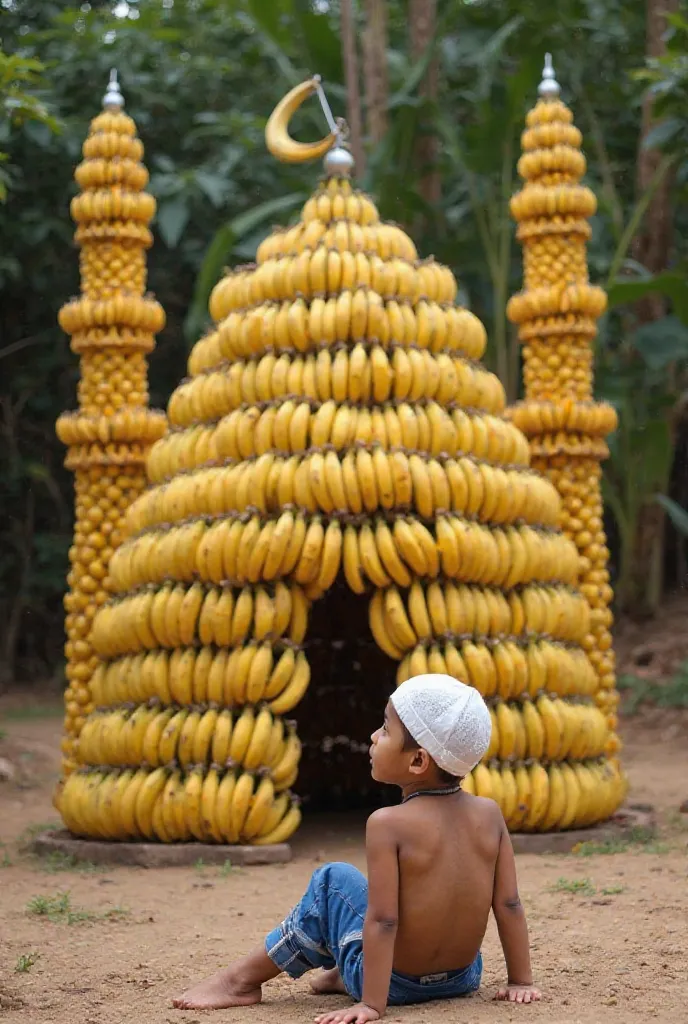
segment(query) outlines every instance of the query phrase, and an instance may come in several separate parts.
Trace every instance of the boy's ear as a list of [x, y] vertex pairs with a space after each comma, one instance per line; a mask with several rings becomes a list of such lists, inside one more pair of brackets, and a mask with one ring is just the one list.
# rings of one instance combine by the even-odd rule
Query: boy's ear
[[422, 748], [418, 748], [409, 766], [409, 770], [412, 774], [421, 775], [425, 773], [428, 769], [430, 764], [430, 757], [426, 750]]

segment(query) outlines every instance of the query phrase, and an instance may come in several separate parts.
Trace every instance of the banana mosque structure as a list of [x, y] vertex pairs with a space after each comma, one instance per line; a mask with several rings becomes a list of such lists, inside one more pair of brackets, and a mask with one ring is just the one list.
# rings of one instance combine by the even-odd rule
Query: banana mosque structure
[[[502, 383], [480, 363], [487, 343], [485, 328], [471, 312], [457, 305], [457, 283], [450, 269], [422, 256], [402, 228], [382, 221], [371, 198], [353, 186], [351, 157], [333, 121], [329, 137], [313, 145], [295, 143], [287, 134], [290, 116], [320, 85], [314, 79], [291, 91], [267, 123], [267, 145], [278, 158], [296, 161], [324, 156], [324, 178], [293, 225], [275, 230], [259, 245], [255, 263], [227, 273], [210, 297], [211, 330], [196, 343], [188, 359], [188, 374], [169, 398], [166, 431], [147, 452], [147, 488], [130, 502], [108, 568], [109, 598], [96, 613], [88, 639], [93, 655], [78, 738], [68, 750], [73, 765], [56, 800], [64, 822], [75, 835], [109, 839], [271, 844], [287, 841], [301, 822], [296, 786], [303, 745], [292, 719], [311, 684], [309, 626], [327, 592], [344, 585], [352, 602], [365, 603], [371, 635], [389, 665], [389, 685], [425, 671], [447, 673], [477, 688], [489, 704], [494, 730], [486, 759], [463, 782], [465, 789], [497, 800], [512, 831], [559, 831], [608, 819], [625, 797], [626, 782], [616, 755], [610, 704], [600, 700], [601, 674], [589, 641], [602, 620], [580, 583], [580, 538], [562, 532], [562, 491], [534, 466], [520, 411], [507, 411]], [[557, 145], [569, 158], [577, 143], [570, 131]], [[576, 185], [563, 178], [557, 188], [576, 194]], [[549, 146], [541, 130], [531, 152]]]

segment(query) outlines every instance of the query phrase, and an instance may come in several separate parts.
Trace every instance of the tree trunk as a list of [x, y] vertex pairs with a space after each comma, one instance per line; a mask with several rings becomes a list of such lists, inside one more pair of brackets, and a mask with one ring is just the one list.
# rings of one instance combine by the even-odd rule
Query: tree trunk
[[347, 98], [347, 120], [350, 136], [350, 144], [355, 163], [357, 175], [362, 178], [365, 170], [365, 158], [362, 139], [362, 119], [357, 46], [356, 41], [356, 20], [353, 0], [341, 0], [341, 18], [342, 52]]
[[375, 145], [381, 141], [387, 132], [389, 90], [387, 60], [387, 21], [386, 0], [365, 0], [366, 25], [363, 36], [365, 94], [367, 113], [367, 132], [370, 144]]
[[[639, 513], [635, 543], [633, 602], [632, 613], [639, 617], [656, 614], [663, 590], [663, 559], [665, 524], [664, 510], [652, 500], [642, 506]], [[669, 264], [672, 245], [672, 212], [671, 208], [672, 176], [669, 171], [656, 190], [645, 216], [642, 229], [636, 237], [632, 247], [632, 256], [653, 274], [662, 272]], [[643, 100], [637, 167], [637, 192], [639, 197], [648, 189], [662, 158], [662, 152], [644, 147], [645, 139], [655, 123], [652, 95], [646, 94]], [[667, 28], [667, 15], [678, 11], [679, 0], [646, 0], [646, 56], [661, 57], [666, 51], [663, 37]], [[665, 298], [659, 294], [652, 294], [634, 304], [639, 324], [652, 322], [665, 317], [667, 309]]]
[[[441, 181], [437, 164], [439, 148], [437, 135], [427, 131], [427, 126], [422, 126], [417, 148], [417, 163], [422, 175], [420, 185], [420, 194], [428, 204], [437, 204], [441, 198]], [[411, 56], [414, 62], [421, 58], [430, 44], [436, 31], [437, 15], [437, 0], [409, 0], [409, 39]], [[434, 57], [421, 84], [420, 92], [423, 97], [433, 102], [437, 101], [439, 73], [439, 65], [436, 57]]]
[[[658, 273], [665, 269], [668, 263], [672, 242], [671, 190], [672, 182], [670, 171], [656, 190], [643, 221], [643, 226], [633, 243], [633, 257], [649, 269], [650, 273]], [[662, 159], [662, 153], [655, 149], [647, 149], [644, 145], [645, 139], [655, 124], [652, 95], [646, 94], [643, 100], [637, 167], [637, 191], [639, 197], [648, 189]], [[666, 51], [663, 37], [667, 27], [667, 15], [678, 12], [679, 0], [647, 0], [646, 15], [646, 54], [649, 58], [662, 56]], [[636, 313], [641, 323], [650, 322], [665, 316], [666, 304], [663, 295], [652, 295], [636, 303]]]
[[666, 516], [661, 506], [655, 502], [647, 502], [640, 507], [633, 554], [632, 593], [629, 612], [634, 619], [640, 621], [653, 617], [659, 609], [663, 592], [664, 569], [663, 562]]

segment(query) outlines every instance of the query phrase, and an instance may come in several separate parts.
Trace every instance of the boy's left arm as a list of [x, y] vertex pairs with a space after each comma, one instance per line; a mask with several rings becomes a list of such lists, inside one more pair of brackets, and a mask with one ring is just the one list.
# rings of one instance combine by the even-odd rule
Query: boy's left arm
[[519, 898], [513, 849], [506, 825], [502, 820], [502, 832], [495, 873], [492, 909], [495, 917], [508, 971], [507, 985], [499, 989], [496, 995], [497, 999], [526, 1004], [541, 999], [541, 992], [534, 986], [531, 967], [528, 933], [524, 911]]
[[366, 834], [366, 849], [369, 893], [368, 906], [363, 929], [363, 990], [361, 1002], [346, 1010], [334, 1011], [318, 1017], [319, 1024], [363, 1024], [381, 1019], [386, 1010], [389, 991], [398, 921], [399, 889], [398, 846], [393, 829], [389, 825], [390, 809], [380, 809], [368, 819]]

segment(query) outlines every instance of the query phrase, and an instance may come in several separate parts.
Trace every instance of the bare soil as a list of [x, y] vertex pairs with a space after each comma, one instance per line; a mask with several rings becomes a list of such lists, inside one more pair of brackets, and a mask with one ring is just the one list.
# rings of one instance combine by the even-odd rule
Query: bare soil
[[[364, 868], [361, 815], [312, 816], [295, 839], [291, 865], [238, 869], [203, 866], [148, 871], [141, 868], [92, 869], [36, 859], [25, 849], [32, 832], [57, 822], [50, 796], [57, 772], [60, 718], [43, 704], [14, 701], [4, 720], [0, 706], [0, 754], [16, 767], [14, 781], [0, 781], [0, 1011], [13, 1024], [115, 1024], [134, 1019], [139, 1024], [198, 1024], [208, 1015], [171, 1009], [169, 998], [255, 944], [298, 898], [314, 868], [325, 860], [346, 859]], [[545, 994], [542, 1004], [521, 1008], [494, 1003], [492, 997], [505, 972], [495, 931], [491, 925], [483, 948], [486, 966], [482, 991], [468, 1002], [436, 1004], [390, 1012], [389, 1020], [431, 1024], [467, 1019], [478, 1024], [525, 1019], [556, 1024], [639, 1024], [649, 1018], [669, 1024], [685, 1021], [688, 1002], [688, 816], [677, 809], [688, 796], [688, 713], [653, 712], [624, 721], [624, 758], [632, 782], [631, 801], [655, 804], [660, 824], [658, 839], [590, 855], [518, 856], [521, 893], [528, 913], [536, 977]], [[219, 1012], [214, 1019], [272, 1024], [310, 1020], [331, 1001], [309, 995], [307, 983], [279, 979], [266, 987], [264, 1004], [256, 1008]], [[57, 899], [60, 893], [70, 894], [53, 915], [32, 913], [27, 906], [38, 897]]]

